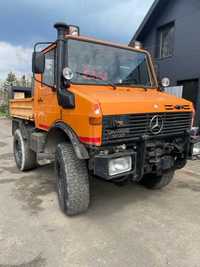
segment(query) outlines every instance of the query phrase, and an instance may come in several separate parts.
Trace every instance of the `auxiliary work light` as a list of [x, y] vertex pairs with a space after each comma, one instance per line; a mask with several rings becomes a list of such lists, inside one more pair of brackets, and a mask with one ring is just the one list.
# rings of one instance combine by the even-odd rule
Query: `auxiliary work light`
[[69, 35], [75, 36], [79, 36], [80, 34], [80, 30], [78, 26], [73, 25], [69, 25]]
[[133, 46], [134, 48], [138, 49], [142, 49], [143, 47], [142, 43], [138, 41], [134, 41]]
[[73, 72], [69, 67], [65, 67], [63, 70], [63, 77], [67, 80], [71, 80], [73, 77]]

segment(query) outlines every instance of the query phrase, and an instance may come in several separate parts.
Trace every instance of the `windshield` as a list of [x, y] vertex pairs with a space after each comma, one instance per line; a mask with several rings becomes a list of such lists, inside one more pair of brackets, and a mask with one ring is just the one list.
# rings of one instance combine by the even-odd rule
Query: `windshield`
[[72, 83], [89, 84], [105, 84], [110, 82], [110, 84], [125, 85], [136, 86], [155, 87], [155, 83], [151, 83], [150, 75], [148, 67], [147, 55], [145, 53], [116, 47], [89, 42], [70, 39], [68, 41], [68, 64], [69, 68], [73, 71], [73, 76]]

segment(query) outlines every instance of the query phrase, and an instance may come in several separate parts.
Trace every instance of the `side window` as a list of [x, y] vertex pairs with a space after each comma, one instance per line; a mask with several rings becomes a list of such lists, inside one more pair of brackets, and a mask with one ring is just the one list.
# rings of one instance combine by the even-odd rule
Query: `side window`
[[55, 49], [54, 49], [50, 51], [45, 54], [45, 70], [43, 74], [43, 83], [44, 83], [50, 86], [54, 86], [55, 82]]
[[158, 47], [157, 53], [157, 57], [160, 58], [165, 58], [173, 55], [174, 51], [174, 40], [175, 24], [176, 23], [172, 22], [168, 24], [163, 26], [158, 29], [158, 42], [157, 49]]

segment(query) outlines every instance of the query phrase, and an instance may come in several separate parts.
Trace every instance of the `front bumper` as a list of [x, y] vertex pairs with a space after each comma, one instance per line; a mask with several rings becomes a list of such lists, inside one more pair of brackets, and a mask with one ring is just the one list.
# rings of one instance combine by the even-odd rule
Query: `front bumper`
[[[128, 144], [129, 149], [117, 153], [113, 153], [114, 147], [108, 154], [104, 154], [100, 153], [95, 155], [92, 161], [91, 169], [93, 170], [94, 174], [107, 180], [112, 180], [122, 178], [126, 176], [131, 176], [133, 181], [140, 181], [145, 174], [152, 173], [160, 175], [170, 170], [175, 170], [183, 168], [186, 164], [188, 159], [192, 158], [193, 145], [191, 139], [191, 135], [189, 131], [184, 134], [178, 137], [173, 136], [169, 136], [165, 139], [155, 138], [145, 135], [141, 137], [139, 142], [133, 143]], [[123, 157], [132, 156], [132, 167], [131, 171], [112, 176], [109, 173], [109, 161], [114, 158]]]

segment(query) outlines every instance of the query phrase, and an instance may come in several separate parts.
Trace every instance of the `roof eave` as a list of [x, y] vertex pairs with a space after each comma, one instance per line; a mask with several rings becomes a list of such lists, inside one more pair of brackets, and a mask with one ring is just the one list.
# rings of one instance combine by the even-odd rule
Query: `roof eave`
[[149, 10], [147, 14], [144, 18], [142, 22], [136, 32], [133, 37], [129, 43], [130, 46], [133, 42], [133, 41], [138, 40], [139, 40], [138, 38], [145, 26], [148, 21], [153, 13], [158, 4], [159, 4], [160, 0], [155, 0]]

